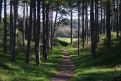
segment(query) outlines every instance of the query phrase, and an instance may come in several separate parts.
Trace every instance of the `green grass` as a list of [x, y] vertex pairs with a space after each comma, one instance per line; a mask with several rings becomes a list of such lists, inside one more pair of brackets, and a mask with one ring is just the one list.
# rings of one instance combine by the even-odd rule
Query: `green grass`
[[0, 45], [0, 81], [50, 81], [50, 78], [53, 77], [58, 70], [63, 57], [63, 51], [62, 51], [63, 49], [59, 47], [54, 47], [52, 52], [49, 53], [49, 59], [46, 61], [42, 60], [42, 59], [41, 57], [41, 62], [40, 66], [37, 66], [35, 63], [35, 55], [36, 54], [32, 53], [32, 57], [30, 63], [31, 64], [26, 64], [25, 61], [25, 51], [23, 46], [23, 48], [19, 48], [22, 50], [18, 51], [17, 58], [17, 63], [13, 64], [10, 61], [10, 55], [8, 54], [4, 54], [3, 52], [2, 45]]
[[[70, 43], [71, 43], [71, 38], [67, 38], [61, 37], [57, 37], [57, 39], [58, 39], [65, 42]], [[78, 39], [77, 38], [73, 38], [73, 41], [77, 41]]]
[[121, 61], [121, 42], [119, 42], [119, 40], [114, 39], [112, 43], [112, 47], [109, 49], [102, 47], [103, 48], [98, 48], [97, 51], [97, 59], [93, 59], [91, 53], [90, 55], [90, 50], [89, 48], [81, 49], [81, 52], [79, 56], [77, 54], [77, 49], [75, 48], [68, 48], [68, 49], [70, 52], [72, 59], [76, 66], [75, 75], [75, 77], [71, 80], [74, 81], [117, 81], [115, 80], [111, 80], [115, 77], [119, 77], [121, 74], [121, 65], [120, 67]]

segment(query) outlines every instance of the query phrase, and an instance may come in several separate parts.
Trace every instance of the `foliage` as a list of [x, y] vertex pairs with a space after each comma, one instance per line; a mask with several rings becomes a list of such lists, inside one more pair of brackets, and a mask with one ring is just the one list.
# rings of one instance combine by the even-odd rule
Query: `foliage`
[[56, 46], [68, 46], [69, 44], [70, 43], [57, 39], [53, 39], [53, 45]]
[[[58, 39], [65, 42], [70, 43], [71, 43], [71, 38], [65, 37], [57, 37], [57, 39]], [[73, 38], [73, 41], [77, 41], [77, 38]]]

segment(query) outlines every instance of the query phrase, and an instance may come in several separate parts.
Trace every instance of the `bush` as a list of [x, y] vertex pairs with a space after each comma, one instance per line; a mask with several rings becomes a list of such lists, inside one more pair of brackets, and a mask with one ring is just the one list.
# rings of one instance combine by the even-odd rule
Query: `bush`
[[[72, 45], [72, 47], [75, 47], [73, 48], [78, 47], [78, 41], [74, 41]], [[81, 39], [80, 41], [80, 46], [81, 44]]]
[[58, 45], [64, 46], [68, 46], [69, 44], [69, 43], [62, 41], [58, 39], [54, 39], [53, 41], [53, 45], [56, 46], [60, 46]]

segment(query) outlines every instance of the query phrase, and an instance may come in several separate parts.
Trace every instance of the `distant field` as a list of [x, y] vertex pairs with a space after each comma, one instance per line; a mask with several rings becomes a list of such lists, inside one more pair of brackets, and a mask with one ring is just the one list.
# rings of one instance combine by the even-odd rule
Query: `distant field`
[[[63, 41], [64, 41], [68, 43], [72, 42], [71, 41], [71, 38], [59, 37], [56, 38]], [[79, 40], [77, 38], [73, 38], [73, 42]]]

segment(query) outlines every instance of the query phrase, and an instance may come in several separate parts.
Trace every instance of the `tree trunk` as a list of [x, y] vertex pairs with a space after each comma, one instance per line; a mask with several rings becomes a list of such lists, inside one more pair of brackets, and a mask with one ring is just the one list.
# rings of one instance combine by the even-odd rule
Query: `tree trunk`
[[12, 41], [13, 33], [13, 9], [12, 11], [13, 7], [13, 1], [11, 0], [10, 3], [10, 55], [12, 55], [12, 50], [13, 50], [12, 46], [12, 42], [14, 41]]
[[37, 41], [36, 39], [37, 44], [36, 49], [36, 64], [39, 65], [40, 63], [40, 0], [37, 0], [37, 29], [36, 33], [37, 32], [36, 34], [37, 38], [36, 36]]
[[7, 8], [6, 10], [7, 6], [7, 0], [4, 0], [4, 38], [3, 43], [4, 49], [4, 53], [7, 53]]
[[85, 5], [84, 0], [82, 2], [82, 46], [84, 49], [85, 41], [85, 36], [84, 23], [84, 19], [85, 21], [84, 16], [84, 3]]
[[78, 0], [78, 55], [80, 55], [80, 13], [81, 15], [80, 10], [80, 0]]
[[48, 58], [49, 46], [49, 4], [46, 4], [46, 47], [45, 60], [49, 59]]
[[46, 11], [47, 11], [46, 9], [46, 5], [44, 1], [44, 0], [43, 1], [43, 6], [42, 4], [43, 11], [42, 9], [43, 17], [43, 57], [46, 61], [47, 59], [47, 19], [46, 21], [47, 17], [46, 19], [47, 15]]
[[102, 36], [104, 34], [103, 31], [104, 27], [102, 26], [104, 25], [103, 20], [103, 14], [102, 3], [100, 3], [100, 12], [101, 16], [100, 14], [101, 21], [100, 19], [101, 23], [100, 21], [101, 31]]
[[94, 37], [96, 37], [96, 34], [94, 22], [94, 0], [91, 0], [90, 14], [90, 19], [91, 33], [91, 52], [93, 56], [94, 60], [96, 57], [96, 40], [98, 40]]
[[99, 42], [99, 32], [98, 21], [98, 17], [99, 19], [98, 14], [98, 0], [95, 0], [95, 22], [96, 34], [96, 39], [95, 37], [96, 41], [96, 45], [97, 47], [97, 43]]
[[116, 8], [117, 6], [116, 11], [116, 30], [117, 38], [119, 38], [119, 0], [116, 0]]
[[89, 33], [88, 22], [88, 3], [86, 1], [86, 6], [85, 15], [86, 13], [85, 21], [85, 25], [86, 35], [86, 40], [88, 45], [88, 42]]
[[2, 6], [3, 0], [0, 0], [0, 24], [1, 22], [1, 18], [2, 10]]
[[25, 9], [26, 11], [26, 3], [27, 2], [23, 1], [24, 6], [23, 7], [23, 22], [22, 33], [22, 37], [23, 45], [25, 45], [25, 32], [26, 20]]
[[106, 4], [106, 28], [107, 40], [107, 48], [110, 48], [111, 46], [111, 31], [110, 20], [111, 12], [110, 8], [111, 4], [110, 0], [108, 0]]
[[33, 0], [31, 0], [30, 3], [30, 10], [29, 23], [29, 27], [27, 27], [27, 44], [26, 57], [26, 63], [29, 63], [30, 58], [30, 54], [31, 44], [32, 32], [32, 16], [33, 4]]
[[53, 41], [53, 37], [52, 39], [53, 35], [52, 37], [53, 33], [53, 11], [52, 9], [50, 13], [51, 17], [51, 25], [50, 30], [51, 40], [50, 38], [51, 49], [52, 51], [53, 44], [52, 46]]
[[120, 36], [121, 38], [121, 0], [120, 0], [119, 9], [119, 24]]
[[72, 0], [71, 1], [70, 7], [71, 13], [71, 21], [70, 25], [71, 29], [71, 46], [73, 42], [73, 26], [72, 28], [73, 22], [73, 15], [72, 4], [73, 6]]
[[17, 23], [18, 9], [18, 0], [15, 0], [13, 4], [14, 6], [14, 16], [13, 29], [12, 42], [12, 62], [16, 62], [16, 35]]

